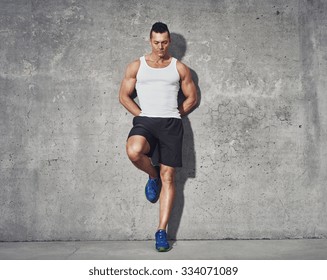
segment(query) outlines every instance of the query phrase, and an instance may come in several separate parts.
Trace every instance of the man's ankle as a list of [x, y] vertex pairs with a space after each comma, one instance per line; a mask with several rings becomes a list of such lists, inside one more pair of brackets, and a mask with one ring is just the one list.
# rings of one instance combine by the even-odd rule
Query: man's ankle
[[160, 175], [159, 176], [159, 172], [160, 172], [158, 167], [154, 166], [153, 165], [153, 170], [154, 172], [150, 174], [149, 175], [150, 179], [158, 179]]

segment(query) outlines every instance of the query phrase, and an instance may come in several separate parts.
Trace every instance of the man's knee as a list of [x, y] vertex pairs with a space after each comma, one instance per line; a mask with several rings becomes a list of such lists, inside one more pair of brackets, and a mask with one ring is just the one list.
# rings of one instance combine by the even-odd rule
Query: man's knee
[[139, 141], [137, 138], [133, 139], [130, 138], [127, 142], [126, 147], [126, 152], [130, 160], [134, 162], [139, 161], [142, 156], [146, 154], [147, 147], [146, 149], [146, 147], [147, 143], [143, 141]]
[[142, 155], [141, 150], [138, 146], [140, 145], [135, 144], [131, 144], [127, 143], [126, 148], [126, 152], [128, 156], [131, 161], [138, 161]]
[[169, 184], [173, 184], [175, 180], [175, 169], [171, 167], [161, 165], [160, 172], [161, 181], [164, 183]]

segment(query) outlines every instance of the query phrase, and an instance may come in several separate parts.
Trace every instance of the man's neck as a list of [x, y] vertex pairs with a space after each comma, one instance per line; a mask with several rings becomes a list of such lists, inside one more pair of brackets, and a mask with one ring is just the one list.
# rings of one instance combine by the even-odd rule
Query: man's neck
[[158, 56], [152, 53], [149, 56], [149, 60], [156, 64], [163, 64], [168, 60], [170, 60], [171, 56], [168, 54], [167, 54], [163, 57]]

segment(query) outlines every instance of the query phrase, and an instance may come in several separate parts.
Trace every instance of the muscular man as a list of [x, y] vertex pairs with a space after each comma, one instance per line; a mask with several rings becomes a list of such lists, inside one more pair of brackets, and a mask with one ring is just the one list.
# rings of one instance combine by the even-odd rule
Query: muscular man
[[[192, 79], [190, 71], [187, 66], [170, 55], [168, 51], [171, 40], [167, 25], [158, 21], [152, 27], [150, 34], [151, 53], [141, 57], [128, 65], [119, 93], [120, 103], [134, 116], [133, 127], [129, 133], [126, 148], [128, 157], [135, 166], [149, 175], [145, 190], [146, 198], [154, 204], [159, 198], [160, 205], [159, 210], [159, 225], [155, 235], [156, 243], [156, 249], [161, 252], [168, 251], [170, 246], [167, 240], [166, 230], [173, 204], [175, 192], [175, 167], [182, 167], [182, 149], [183, 127], [181, 117], [189, 113], [197, 102], [196, 88]], [[153, 166], [151, 157], [157, 145], [158, 146], [159, 156], [159, 166]], [[185, 97], [184, 101], [178, 108], [177, 97], [180, 86]], [[132, 97], [135, 87], [137, 92], [140, 106], [136, 103]]]

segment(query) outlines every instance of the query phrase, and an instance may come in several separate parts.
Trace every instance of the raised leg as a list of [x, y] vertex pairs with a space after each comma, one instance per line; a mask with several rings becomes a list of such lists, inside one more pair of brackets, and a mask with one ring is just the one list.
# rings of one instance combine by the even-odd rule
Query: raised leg
[[150, 158], [146, 155], [150, 150], [150, 146], [145, 137], [138, 135], [134, 135], [130, 137], [129, 138], [126, 145], [126, 151], [129, 158], [134, 165], [139, 169], [143, 171], [148, 174], [151, 178], [156, 178], [158, 175], [156, 170], [152, 164]]

